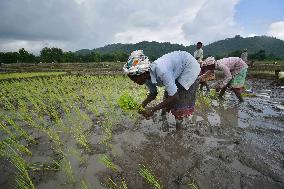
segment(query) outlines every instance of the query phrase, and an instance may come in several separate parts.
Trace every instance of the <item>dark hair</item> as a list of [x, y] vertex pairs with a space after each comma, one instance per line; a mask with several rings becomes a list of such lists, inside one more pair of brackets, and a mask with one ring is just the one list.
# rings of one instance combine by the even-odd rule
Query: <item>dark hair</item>
[[137, 75], [133, 75], [129, 74], [127, 76], [132, 80], [136, 79], [137, 77]]
[[202, 45], [202, 42], [198, 42], [197, 45]]

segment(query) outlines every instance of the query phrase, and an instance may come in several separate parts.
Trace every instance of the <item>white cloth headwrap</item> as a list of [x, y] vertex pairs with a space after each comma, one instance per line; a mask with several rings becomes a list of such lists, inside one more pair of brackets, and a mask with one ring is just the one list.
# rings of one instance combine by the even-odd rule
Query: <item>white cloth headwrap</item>
[[216, 63], [214, 62], [216, 62], [214, 57], [209, 57], [205, 59], [202, 63], [202, 67], [205, 66], [211, 65]]
[[143, 54], [143, 50], [135, 50], [137, 51], [133, 51], [129, 57], [128, 62], [124, 65], [123, 69], [126, 74], [135, 75], [139, 75], [149, 70], [150, 68], [150, 62], [148, 58], [148, 57]]

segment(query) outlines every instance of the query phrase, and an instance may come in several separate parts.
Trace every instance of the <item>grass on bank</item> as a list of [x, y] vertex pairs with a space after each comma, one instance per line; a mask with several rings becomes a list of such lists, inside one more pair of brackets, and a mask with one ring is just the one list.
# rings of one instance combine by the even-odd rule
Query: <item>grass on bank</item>
[[54, 76], [63, 75], [67, 73], [65, 72], [32, 72], [28, 73], [0, 73], [0, 80], [3, 79], [12, 79], [29, 78], [33, 77], [50, 76]]

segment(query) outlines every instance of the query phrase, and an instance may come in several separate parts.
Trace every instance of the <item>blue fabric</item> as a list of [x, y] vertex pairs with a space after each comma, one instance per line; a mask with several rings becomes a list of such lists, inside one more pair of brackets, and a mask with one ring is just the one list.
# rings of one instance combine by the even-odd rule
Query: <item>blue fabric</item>
[[192, 55], [187, 52], [183, 51], [174, 51], [163, 56], [152, 63], [150, 66], [151, 85], [149, 82], [146, 85], [149, 89], [153, 91], [156, 86], [164, 86], [169, 96], [173, 96], [179, 90], [175, 82], [177, 80], [187, 91], [194, 82], [195, 82], [200, 72], [200, 65]]

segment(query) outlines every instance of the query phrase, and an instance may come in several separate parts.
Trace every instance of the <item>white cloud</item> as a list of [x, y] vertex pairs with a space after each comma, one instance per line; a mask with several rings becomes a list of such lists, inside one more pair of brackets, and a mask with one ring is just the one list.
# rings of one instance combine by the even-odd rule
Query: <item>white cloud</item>
[[70, 42], [64, 41], [51, 41], [53, 40], [45, 41], [39, 41], [21, 40], [2, 40], [0, 46], [0, 52], [18, 51], [18, 49], [23, 48], [25, 48], [27, 51], [32, 52], [37, 55], [41, 51], [43, 47], [57, 47], [62, 49], [66, 49], [70, 48], [67, 46], [71, 45]]
[[5, 49], [11, 49], [18, 50], [18, 47], [22, 46], [35, 52], [47, 43], [51, 46], [57, 46], [67, 50], [77, 50], [83, 48], [93, 48], [116, 42], [129, 43], [139, 42], [145, 40], [178, 43], [188, 45], [200, 40], [207, 43], [237, 34], [241, 31], [234, 22], [234, 9], [239, 0], [218, 0], [214, 1], [210, 0], [185, 0], [173, 1], [153, 0], [149, 1], [145, 0], [137, 0], [135, 1], [125, 0], [24, 0], [1, 0], [0, 3], [0, 50]]
[[240, 0], [223, 0], [213, 1], [207, 0], [203, 5], [197, 13], [193, 21], [189, 21], [183, 24], [183, 29], [187, 39], [194, 42], [201, 41], [207, 43], [233, 36], [242, 32], [242, 28], [236, 25], [234, 21], [235, 7]]
[[254, 33], [253, 33], [251, 33], [246, 36], [248, 37], [254, 37], [258, 35]]
[[271, 36], [284, 40], [284, 21], [278, 21], [280, 22], [276, 22], [272, 23], [269, 27], [269, 31], [268, 29], [267, 35]]

